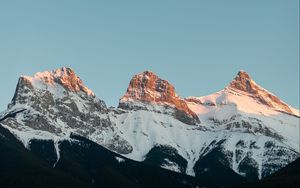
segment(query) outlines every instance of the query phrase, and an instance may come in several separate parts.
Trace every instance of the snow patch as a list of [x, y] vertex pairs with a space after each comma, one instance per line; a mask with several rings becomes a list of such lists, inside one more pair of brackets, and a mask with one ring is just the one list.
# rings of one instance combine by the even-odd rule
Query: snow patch
[[162, 164], [161, 167], [168, 170], [174, 171], [180, 173], [181, 173], [180, 168], [177, 164], [173, 162], [168, 159], [165, 159], [163, 160], [167, 163]]
[[54, 141], [54, 145], [57, 157], [56, 161], [53, 165], [53, 168], [55, 168], [55, 167], [59, 161], [60, 157], [59, 141], [58, 139], [57, 139], [55, 140]]
[[120, 157], [117, 157], [116, 155], [115, 159], [120, 163], [125, 162], [125, 159]]

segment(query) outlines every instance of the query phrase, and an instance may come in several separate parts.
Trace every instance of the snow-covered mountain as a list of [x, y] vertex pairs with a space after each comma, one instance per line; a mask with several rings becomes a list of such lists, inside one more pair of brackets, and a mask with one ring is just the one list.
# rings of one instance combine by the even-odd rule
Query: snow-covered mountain
[[[218, 151], [214, 158], [222, 158], [222, 163], [231, 168], [236, 172], [247, 177], [265, 177], [294, 160], [299, 155], [299, 112], [286, 104], [269, 92], [257, 85], [246, 72], [240, 71], [234, 80], [224, 90], [205, 97], [189, 97], [181, 100], [172, 89], [172, 93], [167, 90], [162, 90], [157, 86], [161, 79], [153, 83], [153, 73], [146, 71], [133, 77], [126, 93], [121, 99], [119, 107], [124, 110], [115, 110], [119, 113], [111, 112], [111, 120], [120, 131], [119, 135], [130, 143], [134, 150], [127, 157], [140, 161], [148, 160], [149, 151], [159, 146], [161, 150], [170, 149], [177, 157], [172, 161], [169, 156], [156, 162], [163, 167], [196, 176], [209, 171], [209, 167], [202, 167], [200, 160], [209, 154]], [[163, 97], [170, 93], [184, 103], [198, 116], [193, 126], [187, 125], [185, 121], [180, 121], [174, 114], [169, 112], [169, 106], [178, 109], [174, 103], [162, 102]], [[145, 83], [146, 87], [139, 87], [143, 84], [131, 84], [137, 82]], [[140, 108], [126, 108], [134, 105]], [[181, 162], [175, 161], [182, 156]], [[164, 88], [175, 88], [172, 85]]]
[[[83, 136], [103, 145], [113, 150], [117, 150], [121, 153], [128, 153], [131, 147], [115, 133], [114, 127], [112, 127], [108, 114], [108, 110], [104, 102], [96, 97], [94, 93], [83, 84], [79, 77], [75, 74], [73, 70], [69, 68], [61, 68], [54, 71], [48, 71], [36, 73], [33, 77], [25, 76], [20, 77], [17, 86], [14, 96], [6, 111], [2, 115], [1, 123], [18, 137], [24, 144], [27, 147], [32, 138], [45, 139], [54, 139], [56, 144], [62, 139], [68, 139], [71, 133], [77, 134]], [[58, 145], [55, 146], [59, 155]]]
[[200, 122], [196, 114], [191, 110], [190, 110], [185, 101], [178, 96], [175, 92], [174, 86], [171, 85], [168, 81], [160, 79], [159, 77], [152, 72], [146, 71], [141, 74], [136, 74], [131, 80], [126, 93], [120, 100], [119, 107], [125, 109], [138, 110], [143, 109], [147, 110], [143, 104], [148, 104], [153, 106], [154, 108], [158, 106], [163, 106], [162, 111], [156, 109], [161, 112], [164, 111], [178, 120], [184, 123], [194, 125]]
[[5, 112], [0, 116], [0, 123], [14, 134], [28, 147], [31, 139], [55, 140], [58, 157], [60, 140], [68, 140], [71, 133], [85, 137], [105, 147], [131, 159], [194, 176], [201, 176], [206, 174], [215, 173], [220, 169], [225, 168], [232, 169], [232, 174], [236, 173], [251, 179], [263, 178], [283, 167], [296, 159], [299, 155], [299, 111], [289, 106], [272, 94], [255, 83], [246, 72], [240, 71], [236, 77], [229, 85], [219, 92], [203, 97], [188, 97], [184, 99], [179, 97], [170, 83], [161, 79], [152, 72], [148, 71], [133, 76], [128, 88], [117, 108], [107, 108], [104, 102], [97, 98], [94, 93], [85, 86], [71, 68], [62, 68], [57, 70], [38, 73], [32, 77], [24, 76], [20, 78], [12, 101]]

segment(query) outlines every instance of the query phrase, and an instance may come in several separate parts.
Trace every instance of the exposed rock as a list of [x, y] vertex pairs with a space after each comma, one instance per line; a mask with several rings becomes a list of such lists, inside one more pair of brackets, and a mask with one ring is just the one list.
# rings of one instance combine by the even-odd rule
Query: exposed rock
[[[96, 97], [82, 82], [71, 68], [62, 68], [57, 70], [38, 73], [33, 77], [24, 76], [19, 79], [15, 94], [6, 112], [0, 115], [0, 123], [18, 136], [18, 132], [22, 142], [31, 136], [38, 140], [46, 138], [58, 144], [57, 139], [72, 139], [72, 135], [78, 135], [87, 138], [120, 154], [125, 154], [132, 159], [140, 161], [145, 160], [153, 164], [172, 170], [197, 176], [216, 174], [227, 182], [228, 174], [239, 177], [238, 173], [244, 175], [250, 179], [255, 179], [268, 176], [295, 159], [299, 154], [294, 141], [289, 141], [287, 136], [272, 128], [278, 126], [295, 127], [294, 118], [284, 114], [284, 118], [272, 117], [268, 118], [267, 114], [253, 113], [241, 113], [237, 101], [245, 108], [253, 101], [263, 110], [271, 108], [281, 112], [275, 114], [289, 113], [279, 106], [281, 101], [269, 97], [269, 93], [254, 82], [247, 73], [241, 71], [236, 78], [227, 88], [211, 96], [202, 98], [190, 97], [183, 100], [176, 94], [173, 86], [168, 82], [159, 78], [153, 73], [148, 71], [134, 76], [130, 83], [126, 93], [121, 99], [118, 108], [107, 108], [104, 102]], [[188, 126], [185, 124], [198, 124], [199, 120], [195, 113], [201, 118], [202, 123], [198, 126]], [[295, 131], [286, 131], [292, 133], [291, 138], [295, 136]], [[57, 161], [52, 156], [49, 161]], [[38, 151], [42, 147], [35, 146]], [[29, 145], [29, 147], [23, 144], [30, 149], [33, 145]], [[4, 138], [1, 134], [0, 138]]]
[[230, 89], [239, 90], [247, 93], [252, 96], [252, 97], [257, 99], [263, 104], [269, 107], [274, 108], [280, 111], [283, 111], [289, 114], [293, 114], [293, 113], [289, 106], [274, 95], [261, 87], [254, 82], [251, 78], [247, 72], [240, 70], [234, 80], [232, 81], [228, 87]]
[[178, 96], [175, 92], [174, 86], [167, 81], [160, 78], [152, 72], [146, 70], [145, 72], [135, 75], [131, 80], [126, 93], [120, 100], [119, 108], [125, 108], [129, 106], [125, 103], [136, 101], [148, 104], [153, 104], [165, 106], [174, 108], [175, 110], [174, 114], [175, 118], [179, 120], [188, 124], [195, 124], [199, 123], [199, 119], [195, 113], [189, 109], [185, 101]]
[[[53, 134], [57, 136], [63, 136], [67, 137], [72, 133], [89, 138], [94, 141], [100, 143], [116, 152], [126, 154], [131, 151], [130, 145], [125, 140], [121, 138], [114, 132], [114, 128], [111, 122], [108, 114], [108, 110], [104, 102], [96, 97], [93, 92], [84, 85], [80, 78], [76, 75], [72, 69], [68, 68], [61, 68], [56, 70], [37, 73], [32, 77], [26, 76], [20, 77], [17, 86], [14, 96], [10, 104], [8, 105], [7, 114], [14, 114], [14, 112], [22, 110], [22, 112], [14, 116], [14, 118], [2, 118], [1, 123], [19, 130], [28, 130], [45, 131]], [[106, 134], [111, 134], [111, 139], [104, 138]]]
[[282, 168], [299, 157], [299, 153], [295, 151], [291, 150], [287, 147], [278, 145], [277, 146], [275, 142], [269, 141], [265, 143], [264, 150], [263, 158], [269, 160], [263, 160], [261, 175], [262, 178], [266, 177]]

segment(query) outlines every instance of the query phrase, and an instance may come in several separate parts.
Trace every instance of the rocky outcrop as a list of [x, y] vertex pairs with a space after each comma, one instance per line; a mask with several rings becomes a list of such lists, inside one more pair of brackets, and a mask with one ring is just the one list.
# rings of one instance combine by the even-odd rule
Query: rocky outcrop
[[[11, 131], [30, 150], [34, 144], [33, 139], [40, 140], [51, 140], [59, 159], [59, 143], [63, 140], [70, 140], [73, 136], [82, 136], [134, 160], [147, 162], [152, 165], [195, 176], [209, 175], [213, 173], [227, 181], [227, 175], [237, 176], [242, 175], [249, 179], [256, 179], [268, 176], [292, 161], [299, 155], [297, 135], [300, 120], [287, 114], [288, 110], [284, 109], [284, 103], [270, 96], [274, 96], [256, 84], [245, 71], [240, 71], [235, 79], [224, 90], [205, 97], [190, 97], [183, 100], [176, 94], [173, 86], [167, 81], [161, 79], [151, 72], [146, 71], [133, 77], [125, 94], [120, 100], [119, 108], [112, 107], [108, 109], [103, 101], [97, 98], [93, 92], [87, 88], [71, 68], [61, 68], [54, 71], [47, 71], [39, 73], [32, 77], [26, 76], [20, 77], [14, 97], [7, 110], [0, 114], [0, 124]], [[57, 159], [52, 157], [51, 161], [57, 163]], [[199, 126], [189, 126], [185, 124], [195, 125]], [[200, 126], [198, 116], [201, 120]]]
[[[60, 137], [67, 137], [72, 133], [89, 138], [97, 143], [101, 143], [105, 146], [119, 153], [129, 153], [131, 149], [128, 143], [117, 135], [111, 122], [108, 114], [108, 110], [104, 102], [96, 97], [92, 91], [86, 87], [80, 79], [71, 68], [64, 67], [53, 71], [48, 71], [37, 73], [33, 77], [27, 76], [20, 77], [17, 86], [14, 96], [10, 104], [8, 105], [7, 114], [14, 114], [11, 112], [22, 111], [13, 118], [2, 118], [1, 123], [18, 130], [40, 131], [44, 131]], [[105, 134], [111, 134], [111, 138], [107, 139]]]
[[289, 106], [274, 95], [261, 87], [255, 83], [247, 72], [240, 70], [234, 80], [231, 82], [227, 88], [235, 90], [239, 90], [247, 93], [251, 96], [256, 99], [261, 103], [269, 107], [274, 108], [279, 111], [281, 111], [285, 112], [289, 114], [293, 114], [293, 113]]
[[185, 101], [178, 96], [175, 92], [175, 87], [167, 81], [160, 78], [151, 71], [144, 71], [144, 72], [136, 75], [132, 78], [129, 84], [127, 91], [124, 96], [120, 99], [119, 108], [127, 108], [133, 105], [128, 105], [128, 103], [140, 102], [148, 104], [158, 105], [165, 106], [169, 108], [173, 108], [175, 110], [173, 114], [175, 118], [185, 123], [190, 124], [195, 124], [199, 123], [199, 119], [195, 113], [189, 109]]

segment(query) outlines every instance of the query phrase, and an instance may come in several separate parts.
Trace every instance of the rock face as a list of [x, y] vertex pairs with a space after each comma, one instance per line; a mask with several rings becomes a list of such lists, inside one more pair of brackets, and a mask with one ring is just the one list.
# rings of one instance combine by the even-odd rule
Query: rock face
[[[273, 173], [287, 164], [291, 161], [295, 160], [299, 154], [299, 137], [296, 133], [299, 129], [299, 115], [297, 115], [297, 110], [293, 109], [275, 96], [254, 82], [246, 71], [239, 71], [237, 75], [231, 83], [221, 91], [202, 97], [190, 97], [185, 99], [190, 109], [194, 111], [198, 116], [201, 122], [205, 127], [217, 132], [220, 131], [217, 135], [224, 134], [223, 137], [224, 142], [219, 146], [214, 146], [210, 148], [219, 148], [219, 152], [226, 157], [227, 163], [236, 172], [252, 180], [265, 177]], [[209, 152], [198, 161], [202, 161], [207, 156], [217, 160], [218, 155], [210, 155]], [[200, 169], [206, 168], [203, 162], [204, 167]]]
[[[72, 69], [64, 67], [53, 71], [48, 71], [37, 73], [33, 77], [25, 76], [20, 77], [17, 86], [14, 96], [11, 102], [8, 106], [7, 112], [7, 116], [14, 114], [16, 118], [6, 118], [0, 122], [21, 131], [30, 131], [42, 135], [42, 137], [47, 137], [48, 133], [60, 137], [67, 137], [73, 133], [86, 137], [96, 142], [101, 142], [105, 146], [120, 153], [127, 153], [131, 151], [130, 146], [115, 133], [112, 124], [108, 115], [108, 110], [104, 102], [96, 97], [93, 92], [84, 85], [80, 78], [76, 75]], [[107, 139], [104, 135], [111, 134], [111, 138]]]
[[225, 89], [210, 95], [202, 97], [190, 97], [186, 99], [182, 99], [176, 94], [173, 86], [168, 82], [159, 78], [152, 72], [146, 71], [133, 77], [125, 94], [120, 100], [119, 108], [107, 108], [104, 102], [96, 97], [94, 93], [86, 87], [71, 68], [63, 68], [53, 71], [38, 72], [34, 77], [23, 76], [19, 79], [15, 94], [6, 111], [0, 115], [0, 124], [14, 134], [29, 149], [34, 146], [33, 140], [52, 140], [57, 157], [51, 157], [51, 163], [57, 164], [61, 140], [71, 140], [73, 135], [82, 136], [131, 159], [144, 162], [152, 165], [198, 177], [215, 175], [230, 180], [229, 176], [234, 179], [241, 176], [254, 180], [268, 176], [294, 160], [299, 156], [299, 116], [295, 115], [295, 110], [255, 83], [246, 72], [240, 71], [236, 77]]
[[135, 75], [131, 80], [126, 93], [120, 100], [119, 107], [122, 108], [127, 108], [134, 105], [129, 105], [136, 102], [140, 102], [148, 104], [166, 106], [164, 107], [172, 108], [175, 110], [174, 114], [175, 118], [179, 120], [188, 124], [195, 124], [199, 123], [199, 119], [195, 113], [189, 109], [185, 101], [178, 96], [175, 92], [174, 86], [167, 81], [160, 78], [151, 71], [145, 71], [145, 72]]
[[243, 71], [239, 71], [237, 75], [233, 81], [230, 84], [228, 88], [235, 90], [239, 90], [247, 93], [254, 98], [258, 99], [261, 103], [269, 107], [274, 108], [277, 110], [285, 112], [291, 114], [293, 114], [292, 110], [291, 110], [287, 104], [282, 101], [277, 97], [271, 93], [262, 88], [253, 81], [247, 72]]

